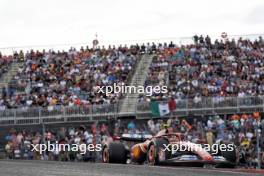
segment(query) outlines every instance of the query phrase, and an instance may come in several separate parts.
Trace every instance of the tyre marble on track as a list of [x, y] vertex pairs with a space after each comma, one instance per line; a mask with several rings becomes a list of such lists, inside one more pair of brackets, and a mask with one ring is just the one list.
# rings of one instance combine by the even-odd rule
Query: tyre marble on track
[[[151, 167], [144, 165], [131, 165], [105, 164], [66, 162], [39, 161], [27, 161], [17, 160], [15, 161], [11, 160], [0, 160], [0, 176], [173, 176], [212, 176], [210, 175], [219, 176], [235, 175], [244, 176], [249, 176], [252, 174], [246, 173], [228, 171], [214, 170], [192, 168], [163, 167]], [[251, 176], [256, 175], [255, 173]]]

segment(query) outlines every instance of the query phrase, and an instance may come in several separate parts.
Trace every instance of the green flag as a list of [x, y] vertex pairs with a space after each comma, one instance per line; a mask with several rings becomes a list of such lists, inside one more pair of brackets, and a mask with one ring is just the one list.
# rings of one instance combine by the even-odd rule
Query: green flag
[[159, 111], [159, 107], [158, 102], [154, 101], [151, 101], [150, 104], [151, 111], [153, 116], [160, 117]]
[[158, 117], [160, 117], [165, 116], [165, 115], [170, 113], [169, 107], [168, 103], [159, 103], [155, 101], [151, 101], [150, 105], [151, 111], [153, 116]]

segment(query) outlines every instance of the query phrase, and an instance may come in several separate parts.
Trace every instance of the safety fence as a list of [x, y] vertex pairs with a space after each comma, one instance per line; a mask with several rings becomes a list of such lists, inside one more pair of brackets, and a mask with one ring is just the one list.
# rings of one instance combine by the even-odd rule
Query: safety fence
[[[32, 50], [37, 50], [42, 51], [44, 48], [47, 52], [49, 50], [58, 51], [67, 50], [73, 47], [78, 49], [82, 47], [86, 47], [88, 44], [91, 48], [92, 44], [91, 41], [82, 41], [84, 42], [72, 43], [61, 43], [53, 44], [39, 45], [17, 46], [0, 46], [0, 52], [7, 55], [9, 54], [13, 54], [14, 52], [18, 52], [21, 50], [25, 51], [24, 52]], [[113, 40], [111, 41], [100, 39], [100, 46], [104, 46], [115, 45], [117, 46], [122, 45], [126, 45], [128, 46], [138, 44], [140, 45], [144, 43], [145, 44], [150, 43], [168, 43], [171, 41], [178, 45], [182, 45], [191, 44], [193, 43], [193, 36], [188, 36], [182, 37], [170, 36], [172, 37], [151, 38], [140, 39], [120, 40]], [[226, 38], [231, 39], [229, 40], [233, 39], [237, 40], [242, 37], [244, 39], [248, 39], [253, 41], [259, 38], [259, 36], [260, 36], [264, 37], [264, 33], [259, 33], [255, 34], [228, 34]], [[221, 33], [218, 34], [220, 35], [210, 35], [210, 36], [213, 42], [216, 39], [223, 39]]]
[[[152, 118], [150, 103], [148, 102], [139, 102], [136, 107], [132, 110], [128, 112], [121, 112], [122, 100], [121, 102], [110, 104], [100, 105], [78, 106], [67, 107], [63, 106], [50, 106], [46, 108], [41, 107], [33, 108], [27, 107], [23, 108], [0, 110], [0, 125], [10, 125], [52, 123], [62, 123], [69, 122], [86, 121], [105, 120], [110, 117], [114, 118], [119, 117], [130, 116], [134, 116], [138, 118]], [[263, 112], [264, 106], [264, 96], [254, 96], [250, 97], [214, 97], [204, 98], [204, 97], [199, 100], [195, 99], [176, 99], [176, 109], [166, 116], [183, 115], [181, 116], [196, 115], [206, 115], [223, 114], [246, 113], [251, 113], [255, 111]], [[167, 101], [159, 102], [160, 103], [168, 103]]]
[[[264, 104], [264, 96], [251, 96], [247, 97], [202, 97], [202, 98], [198, 100], [192, 99], [176, 99], [176, 108], [172, 113], [171, 111], [170, 115], [187, 115], [191, 114], [196, 115], [202, 115], [221, 114], [244, 113], [250, 113], [256, 111], [258, 111], [263, 112]], [[139, 102], [137, 106], [137, 114], [147, 114], [150, 110], [150, 103], [143, 102]], [[166, 102], [159, 102], [162, 103], [168, 103]]]

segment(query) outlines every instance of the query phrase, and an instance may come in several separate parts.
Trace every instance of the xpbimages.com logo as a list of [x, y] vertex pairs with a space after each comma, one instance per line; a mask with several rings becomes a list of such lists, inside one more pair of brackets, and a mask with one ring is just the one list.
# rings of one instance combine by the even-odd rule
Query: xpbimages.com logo
[[38, 153], [42, 154], [45, 152], [59, 152], [63, 151], [72, 152], [78, 152], [81, 154], [86, 154], [86, 152], [98, 152], [102, 150], [102, 145], [100, 144], [59, 144], [57, 140], [55, 143], [50, 143], [50, 141], [48, 141], [47, 144], [31, 144], [32, 148], [32, 150], [30, 151], [36, 152], [40, 152]]
[[225, 143], [219, 144], [211, 144], [213, 145], [205, 144], [196, 144], [189, 142], [178, 142], [180, 143], [170, 144], [164, 144], [164, 148], [163, 151], [168, 151], [174, 153], [180, 152], [184, 152], [188, 151], [189, 152], [195, 152], [204, 151], [209, 152], [213, 154], [216, 154], [220, 152], [230, 151], [234, 151], [235, 149], [235, 145], [230, 143], [228, 144], [223, 144]]
[[125, 94], [133, 94], [135, 93], [144, 94], [147, 96], [152, 96], [153, 94], [157, 94], [161, 93], [165, 94], [169, 92], [168, 91], [167, 86], [145, 86], [147, 87], [141, 86], [127, 86], [123, 83], [120, 85], [119, 85], [115, 83], [114, 82], [113, 86], [99, 86], [97, 87], [98, 89], [97, 93], [102, 93], [106, 95], [106, 96], [110, 96], [112, 94], [120, 94], [118, 93]]

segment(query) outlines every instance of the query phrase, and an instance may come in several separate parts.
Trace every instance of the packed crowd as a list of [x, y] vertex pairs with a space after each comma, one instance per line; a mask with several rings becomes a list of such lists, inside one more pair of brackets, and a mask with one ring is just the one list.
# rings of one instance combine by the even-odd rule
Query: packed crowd
[[[12, 80], [10, 84], [9, 90], [25, 88], [25, 92], [18, 94], [13, 93], [11, 94], [2, 92], [1, 105], [0, 103], [1, 109], [9, 108], [28, 107], [48, 107], [52, 109], [57, 106], [61, 105], [68, 106], [73, 106], [97, 104], [109, 104], [114, 103], [123, 96], [120, 94], [113, 94], [106, 96], [102, 92], [98, 93], [99, 88], [107, 85], [127, 83], [133, 73], [135, 66], [138, 61], [138, 56], [139, 50], [136, 46], [130, 48], [121, 46], [117, 48], [109, 46], [109, 49], [101, 48], [96, 49], [82, 48], [78, 51], [74, 48], [72, 48], [67, 52], [61, 51], [55, 52], [51, 50], [49, 51], [31, 51], [24, 54], [22, 52], [13, 54], [19, 60], [25, 64], [19, 69], [17, 74]], [[3, 94], [7, 94], [8, 96], [3, 97]]]
[[52, 129], [45, 131], [43, 136], [43, 132], [29, 131], [24, 130], [22, 131], [10, 130], [10, 133], [6, 135], [5, 139], [7, 142], [5, 146], [6, 156], [8, 158], [36, 159], [49, 160], [72, 161], [100, 161], [101, 153], [99, 152], [93, 152], [82, 154], [79, 152], [56, 151], [52, 152], [45, 152], [42, 156], [37, 152], [31, 152], [32, 147], [31, 144], [37, 144], [50, 141], [52, 143], [59, 142], [57, 143], [79, 144], [86, 143], [84, 144], [98, 143], [102, 144], [109, 137], [119, 136], [123, 134], [150, 134], [154, 135], [162, 129], [166, 127], [173, 127], [174, 131], [182, 133], [184, 137], [184, 139], [195, 143], [207, 143], [211, 145], [220, 141], [231, 142], [237, 146], [238, 152], [238, 167], [256, 168], [258, 163], [257, 152], [257, 145], [256, 128], [261, 129], [259, 136], [260, 141], [261, 163], [264, 168], [264, 119], [261, 120], [260, 115], [256, 112], [252, 114], [238, 114], [222, 116], [216, 115], [201, 119], [201, 118], [192, 117], [184, 118], [174, 117], [166, 119], [151, 119], [147, 121], [139, 120], [133, 120], [125, 121], [119, 120], [111, 122], [98, 124], [94, 123], [93, 125], [68, 128], [62, 127], [57, 130]]
[[[264, 94], [264, 86], [263, 82], [264, 74], [264, 42], [261, 36], [260, 38], [254, 41], [240, 38], [238, 41], [225, 39], [212, 42], [209, 36], [203, 37], [194, 36], [194, 44], [188, 45], [183, 45], [179, 47], [173, 44], [167, 45], [161, 45], [157, 46], [157, 56], [154, 57], [150, 69], [145, 85], [168, 85], [169, 92], [165, 94], [162, 93], [154, 95], [156, 100], [165, 100], [171, 97], [178, 99], [190, 98], [195, 100], [197, 102], [201, 101], [202, 97], [213, 97], [218, 98], [234, 96], [242, 97], [247, 96], [260, 96]], [[142, 96], [139, 101], [144, 101], [153, 97]]]
[[13, 57], [11, 56], [3, 56], [0, 51], [0, 79], [2, 75], [7, 72], [9, 67], [13, 60]]
[[[84, 152], [78, 146], [78, 151], [73, 151], [67, 148], [51, 147], [51, 151], [47, 150], [42, 153], [40, 151], [40, 147], [36, 144], [46, 144], [47, 146], [50, 144], [69, 144], [70, 147], [74, 144], [81, 146], [82, 143], [87, 145], [92, 144], [101, 144], [109, 135], [107, 127], [105, 124], [98, 125], [94, 124], [87, 128], [86, 126], [72, 127], [69, 128], [61, 127], [58, 129], [53, 129], [45, 130], [45, 132], [36, 130], [37, 131], [30, 131], [26, 130], [18, 131], [12, 128], [9, 133], [5, 136], [5, 140], [8, 141], [5, 147], [6, 157], [10, 159], [44, 160], [67, 161], [92, 161], [94, 162], [100, 160], [100, 153], [94, 151], [90, 151]], [[36, 146], [35, 150], [33, 146]]]
[[[145, 82], [145, 86], [165, 85], [168, 86], [168, 93], [163, 93], [155, 94], [150, 97], [143, 95], [140, 96], [139, 101], [149, 101], [150, 99], [165, 100], [169, 98], [179, 99], [190, 98], [197, 102], [201, 102], [203, 97], [212, 97], [219, 100], [224, 97], [236, 96], [240, 97], [251, 96], [260, 96], [264, 94], [264, 88], [263, 79], [264, 71], [263, 66], [264, 46], [264, 42], [261, 37], [254, 41], [246, 39], [230, 40], [226, 38], [219, 41], [212, 42], [210, 37], [194, 36], [194, 44], [178, 46], [173, 43], [156, 44], [136, 45], [129, 47], [125, 46], [93, 49], [85, 48], [78, 50], [71, 48], [68, 52], [62, 51], [35, 51], [14, 53], [13, 57], [8, 57], [0, 55], [0, 73], [6, 71], [6, 67], [13, 59], [25, 63], [18, 71], [17, 75], [11, 80], [10, 86], [2, 91], [0, 99], [0, 109], [23, 107], [37, 107], [37, 106], [53, 108], [60, 105], [69, 106], [73, 106], [97, 104], [112, 104], [117, 102], [123, 96], [120, 94], [112, 94], [108, 96], [98, 93], [98, 86], [127, 83], [133, 74], [140, 53], [156, 53], [151, 64], [149, 73]], [[16, 94], [19, 89], [25, 90], [22, 93]]]

